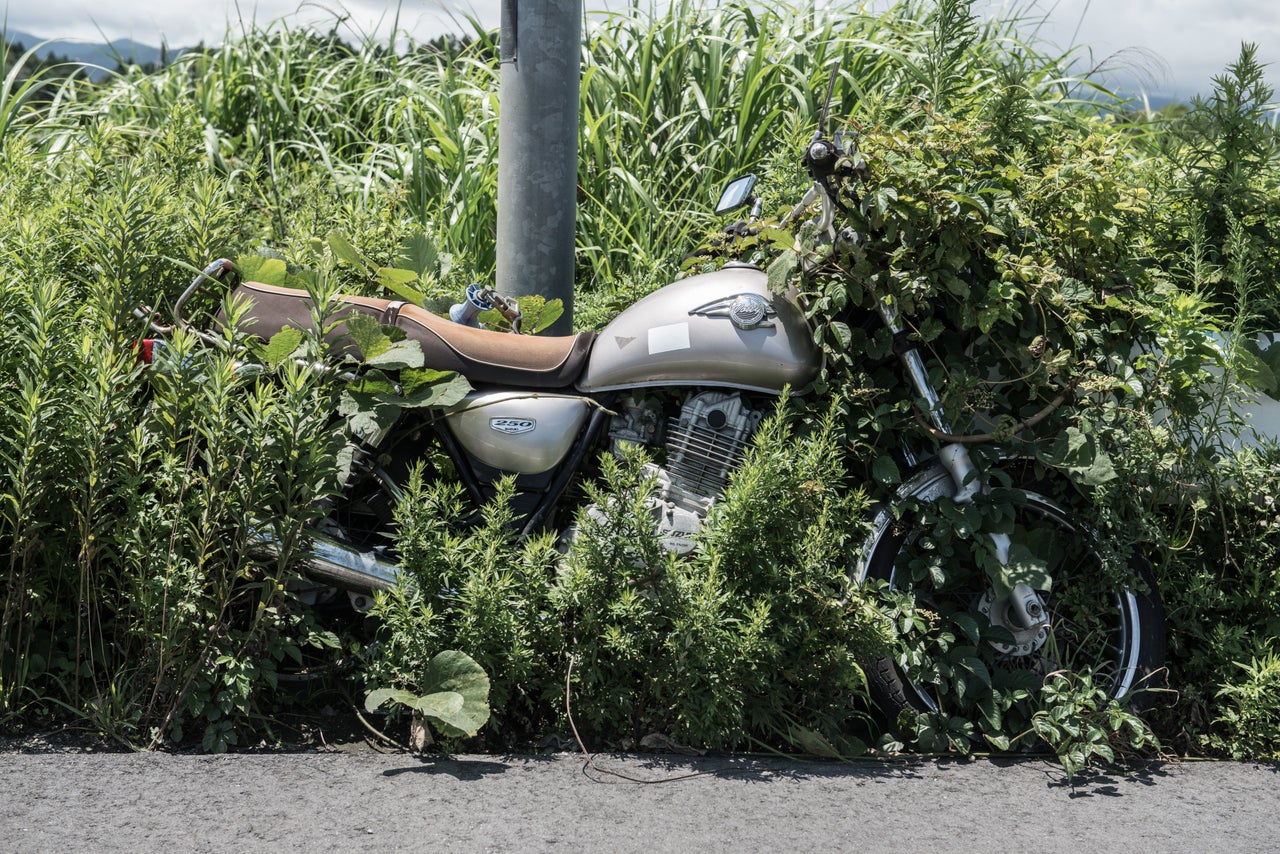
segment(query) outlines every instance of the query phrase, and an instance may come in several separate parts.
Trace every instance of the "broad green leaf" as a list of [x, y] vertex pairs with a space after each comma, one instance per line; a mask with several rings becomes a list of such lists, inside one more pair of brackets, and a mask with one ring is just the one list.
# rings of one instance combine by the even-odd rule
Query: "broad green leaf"
[[940, 589], [946, 587], [949, 579], [940, 554], [936, 551], [932, 551], [920, 558], [924, 569], [928, 572], [931, 583], [936, 588]]
[[[949, 292], [963, 299], [967, 299], [970, 295], [972, 291], [971, 285], [966, 281], [958, 276], [954, 275], [948, 275], [943, 277], [943, 285]], [[989, 309], [984, 309], [983, 314], [993, 310]], [[995, 310], [995, 316], [998, 317], [998, 310]]]
[[396, 702], [419, 711], [446, 735], [474, 736], [487, 721], [490, 713], [488, 704], [489, 680], [483, 669], [471, 658], [456, 650], [447, 650], [436, 655], [428, 664], [422, 680], [426, 693], [416, 694], [402, 689], [384, 688], [371, 691], [365, 699], [365, 710], [372, 712], [388, 701]]
[[302, 331], [295, 327], [285, 327], [279, 332], [273, 335], [262, 351], [262, 358], [272, 365], [279, 365], [288, 359], [296, 352], [304, 337]]
[[799, 256], [793, 249], [786, 249], [769, 265], [767, 273], [770, 293], [783, 293], [787, 288], [790, 277], [799, 264]]
[[980, 630], [976, 620], [972, 615], [963, 612], [953, 615], [952, 622], [962, 631], [965, 636], [971, 643], [976, 644], [980, 642]]
[[439, 253], [433, 241], [423, 231], [418, 231], [405, 240], [401, 246], [396, 258], [397, 266], [412, 271], [420, 278], [436, 273], [439, 261]]
[[355, 342], [363, 359], [367, 361], [383, 352], [391, 346], [391, 339], [376, 321], [368, 315], [358, 311], [353, 311], [345, 318], [344, 323], [349, 337]]
[[373, 712], [390, 700], [408, 706], [412, 706], [419, 696], [405, 689], [381, 688], [372, 691], [367, 695], [364, 706], [367, 712]]
[[842, 758], [840, 752], [821, 734], [807, 728], [799, 726], [792, 726], [790, 730], [791, 741], [809, 754], [823, 758], [834, 759]]
[[1088, 486], [1097, 486], [1114, 479], [1118, 476], [1109, 455], [1098, 444], [1095, 438], [1075, 427], [1068, 427], [1056, 440], [1047, 454], [1041, 454], [1041, 458], [1047, 463], [1070, 473], [1078, 482]]
[[985, 732], [984, 737], [992, 747], [1001, 752], [1009, 752], [1011, 745], [1011, 741], [1009, 736], [1004, 734], [995, 735]]
[[[426, 695], [416, 698], [410, 705], [429, 719], [446, 721], [459, 715], [463, 712], [465, 704], [464, 698], [461, 694], [451, 691], [444, 691]], [[476, 734], [472, 731], [469, 735]]]
[[782, 228], [770, 227], [766, 227], [761, 229], [758, 235], [758, 241], [765, 243], [770, 243], [789, 246], [793, 245], [794, 240], [792, 234], [789, 230]]
[[356, 447], [354, 443], [348, 441], [343, 443], [336, 455], [334, 462], [334, 482], [340, 486], [347, 483], [354, 470], [356, 455]]
[[872, 476], [878, 482], [884, 484], [891, 484], [900, 481], [900, 475], [898, 467], [894, 459], [888, 454], [882, 453], [876, 457], [872, 464]]
[[1059, 294], [1070, 304], [1075, 305], [1092, 302], [1095, 298], [1094, 289], [1081, 281], [1071, 277], [1063, 277], [1058, 286]]
[[293, 284], [284, 260], [255, 255], [238, 258], [237, 266], [245, 280], [276, 286], [289, 286]]
[[355, 393], [350, 390], [344, 390], [339, 403], [339, 414], [347, 418], [352, 431], [361, 436], [375, 436], [394, 425], [399, 416], [401, 410], [400, 406], [378, 400], [375, 396]]
[[976, 679], [989, 689], [992, 681], [990, 673], [986, 665], [981, 659], [976, 656], [966, 656], [960, 659], [960, 665], [966, 670], [973, 674]]
[[422, 306], [427, 302], [427, 295], [422, 291], [405, 284], [400, 284], [384, 280], [380, 283], [390, 292], [404, 300], [415, 305]]
[[398, 386], [395, 381], [380, 370], [368, 370], [348, 386], [349, 390], [357, 394], [395, 396], [398, 392]]
[[410, 339], [406, 339], [391, 344], [375, 356], [370, 357], [365, 360], [367, 365], [387, 370], [393, 370], [421, 368], [424, 363], [424, 356], [418, 341]]
[[406, 338], [403, 330], [379, 325], [373, 318], [360, 312], [352, 312], [345, 320], [346, 330], [359, 349], [366, 364], [387, 370], [422, 367], [424, 359], [421, 349], [416, 341]]
[[1263, 348], [1255, 341], [1247, 339], [1237, 353], [1238, 372], [1242, 381], [1251, 388], [1260, 391], [1273, 398], [1280, 400], [1280, 341]]
[[874, 194], [874, 203], [881, 216], [885, 216], [888, 212], [893, 203], [899, 201], [899, 195], [896, 189], [892, 187], [879, 187]]
[[363, 270], [375, 267], [365, 256], [356, 249], [344, 235], [337, 231], [331, 231], [327, 237], [327, 241], [335, 256], [344, 261]]
[[1088, 223], [1088, 230], [1090, 234], [1096, 238], [1110, 240], [1114, 240], [1118, 234], [1118, 229], [1114, 221], [1102, 216], [1096, 215], [1091, 217]]
[[951, 198], [955, 201], [962, 207], [971, 209], [979, 213], [984, 219], [990, 216], [990, 209], [988, 204], [980, 197], [972, 196], [961, 193], [950, 193]]
[[410, 270], [394, 267], [377, 267], [375, 274], [380, 283], [386, 285], [387, 283], [406, 284], [417, 281], [419, 277], [416, 273]]
[[[977, 707], [987, 728], [992, 732], [999, 731], [1003, 724], [1003, 716], [1000, 705], [997, 701], [998, 695], [994, 690], [982, 693], [977, 703]], [[1009, 742], [1007, 736], [988, 736], [989, 739], [994, 738], [1004, 739], [1004, 746], [999, 749], [1007, 750]]]
[[463, 706], [458, 710], [445, 715], [429, 715], [435, 723], [443, 724], [446, 735], [451, 729], [469, 737], [474, 736], [489, 718], [488, 699], [490, 684], [487, 674], [474, 660], [460, 651], [446, 650], [436, 655], [429, 663], [423, 678], [423, 684], [429, 693], [446, 692], [455, 692], [463, 698]]
[[403, 300], [419, 306], [426, 301], [426, 294], [411, 285], [417, 281], [417, 274], [410, 270], [404, 270], [395, 266], [380, 266], [374, 274], [379, 284]]
[[[405, 369], [400, 373], [404, 382], [402, 396], [399, 401], [400, 406], [406, 408], [420, 408], [424, 407], [445, 408], [458, 404], [472, 390], [472, 386], [463, 375], [454, 372], [420, 371]], [[417, 381], [413, 378], [420, 373], [439, 374], [438, 378], [428, 381]]]
[[430, 369], [430, 368], [404, 369], [400, 374], [401, 385], [404, 392], [409, 395], [423, 386], [437, 383], [455, 376], [457, 372]]
[[[556, 322], [564, 313], [563, 301], [559, 299], [544, 301], [542, 297], [525, 297], [520, 299], [521, 312], [527, 317], [521, 331], [535, 334], [546, 329]], [[526, 300], [530, 300], [530, 308], [526, 308]], [[532, 325], [527, 321], [531, 318], [533, 321]], [[543, 302], [533, 303], [534, 299]]]
[[852, 342], [852, 332], [847, 324], [839, 321], [833, 321], [830, 325], [830, 329], [834, 334], [841, 350], [847, 351], [851, 346]]

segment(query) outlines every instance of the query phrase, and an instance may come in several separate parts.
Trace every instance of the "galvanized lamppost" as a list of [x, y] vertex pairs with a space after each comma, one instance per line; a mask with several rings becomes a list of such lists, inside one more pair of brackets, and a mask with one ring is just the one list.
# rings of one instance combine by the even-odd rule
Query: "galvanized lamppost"
[[582, 4], [580, 0], [503, 0], [500, 39], [500, 89], [497, 254], [496, 284], [498, 292], [516, 296], [536, 295], [563, 300], [565, 312], [549, 332], [562, 335], [571, 333], [573, 303], [580, 53]]

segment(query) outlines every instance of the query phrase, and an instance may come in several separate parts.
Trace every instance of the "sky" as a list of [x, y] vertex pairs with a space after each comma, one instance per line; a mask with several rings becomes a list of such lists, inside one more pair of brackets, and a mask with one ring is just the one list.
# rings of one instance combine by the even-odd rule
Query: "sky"
[[[1061, 49], [1079, 45], [1081, 63], [1106, 66], [1112, 83], [1128, 91], [1144, 90], [1156, 96], [1187, 97], [1212, 90], [1211, 78], [1238, 56], [1242, 40], [1259, 44], [1259, 60], [1268, 64], [1268, 82], [1280, 90], [1280, 4], [1272, 0], [1012, 0], [1025, 18], [1041, 21], [1038, 37], [1045, 45]], [[94, 42], [126, 38], [157, 47], [163, 39], [172, 47], [218, 43], [241, 19], [265, 24], [281, 18], [309, 23], [327, 30], [339, 14], [345, 14], [352, 37], [367, 33], [386, 34], [398, 18], [399, 27], [421, 40], [449, 31], [462, 32], [461, 16], [474, 16], [487, 26], [497, 27], [500, 0], [299, 0], [0, 0], [7, 28], [50, 38], [79, 38]], [[624, 5], [626, 0], [586, 0], [587, 9]], [[1000, 0], [976, 0], [975, 10], [1000, 8]]]

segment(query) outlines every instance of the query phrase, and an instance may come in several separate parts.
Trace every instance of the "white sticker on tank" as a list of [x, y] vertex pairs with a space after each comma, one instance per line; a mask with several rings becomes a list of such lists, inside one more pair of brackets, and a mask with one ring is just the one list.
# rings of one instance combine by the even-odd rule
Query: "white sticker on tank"
[[651, 328], [648, 332], [648, 351], [650, 355], [673, 351], [690, 349], [689, 325], [687, 321], [675, 324]]

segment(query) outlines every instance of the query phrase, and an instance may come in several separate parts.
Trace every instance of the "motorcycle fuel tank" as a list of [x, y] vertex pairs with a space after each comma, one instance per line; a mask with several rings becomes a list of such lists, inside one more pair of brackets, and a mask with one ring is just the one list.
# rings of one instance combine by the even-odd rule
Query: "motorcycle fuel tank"
[[766, 273], [755, 267], [738, 265], [680, 280], [654, 292], [625, 310], [599, 333], [577, 389], [593, 393], [625, 388], [671, 385], [717, 385], [771, 393], [780, 392], [785, 385], [802, 386], [814, 377], [820, 365], [820, 354], [803, 313], [790, 298], [769, 292]]
[[591, 403], [585, 398], [528, 391], [514, 392], [472, 392], [446, 416], [445, 423], [452, 434], [467, 452], [485, 464], [502, 471], [526, 474], [536, 474], [549, 470], [563, 459], [586, 421]]

